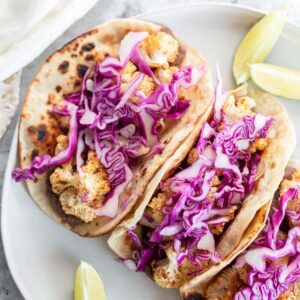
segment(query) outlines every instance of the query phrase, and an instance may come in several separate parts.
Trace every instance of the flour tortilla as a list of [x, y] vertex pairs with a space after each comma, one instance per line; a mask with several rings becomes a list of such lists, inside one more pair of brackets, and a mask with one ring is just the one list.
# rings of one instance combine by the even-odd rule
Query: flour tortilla
[[[20, 120], [19, 133], [19, 155], [22, 168], [27, 167], [35, 155], [41, 155], [47, 153], [53, 154], [56, 144], [56, 138], [59, 134], [66, 133], [66, 120], [58, 119], [51, 111], [52, 106], [62, 101], [64, 96], [80, 89], [80, 81], [87, 67], [98, 61], [102, 61], [107, 53], [116, 56], [121, 41], [126, 34], [131, 31], [141, 31], [156, 32], [166, 30], [164, 27], [146, 22], [133, 19], [116, 19], [99, 26], [76, 38], [48, 58], [32, 82], [28, 89]], [[119, 214], [113, 219], [106, 217], [98, 217], [89, 224], [66, 222], [66, 215], [57, 211], [52, 204], [54, 195], [49, 192], [49, 174], [38, 176], [36, 182], [26, 181], [31, 196], [44, 212], [57, 222], [62, 224], [67, 228], [80, 235], [89, 237], [98, 236], [112, 230], [134, 206], [138, 202], [155, 173], [184, 141], [192, 139], [192, 135], [206, 119], [212, 107], [212, 80], [208, 70], [197, 87], [191, 88], [186, 94], [191, 104], [184, 116], [178, 121], [167, 121], [167, 125], [161, 134], [161, 143], [164, 148], [163, 153], [147, 159], [141, 159], [133, 171], [133, 179], [121, 196], [123, 200], [119, 205]], [[207, 63], [198, 50], [192, 48], [183, 42], [179, 40], [184, 56], [180, 66], [187, 65], [200, 66]]]
[[[212, 280], [220, 271], [233, 262], [236, 257], [250, 246], [262, 230], [264, 228], [266, 220], [268, 216], [270, 208], [272, 204], [273, 196], [272, 199], [261, 208], [258, 212], [255, 217], [250, 224], [244, 234], [239, 245], [224, 261], [219, 264], [212, 267], [208, 272], [201, 275], [197, 278], [198, 280], [193, 283], [188, 284], [182, 287], [180, 291], [183, 299], [188, 299], [189, 296], [194, 296], [196, 300], [197, 295], [201, 300], [201, 296], [204, 297], [207, 288]], [[300, 160], [291, 159], [288, 163], [288, 167], [300, 169]], [[297, 296], [297, 299], [300, 299], [300, 296]]]
[[[276, 133], [263, 153], [261, 161], [259, 165], [257, 174], [259, 175], [256, 185], [255, 190], [246, 197], [242, 206], [234, 220], [223, 234], [217, 246], [217, 250], [221, 257], [222, 262], [216, 265], [211, 265], [206, 271], [187, 282], [181, 287], [181, 293], [184, 298], [193, 293], [202, 294], [201, 291], [205, 291], [207, 283], [222, 269], [227, 265], [242, 251], [252, 242], [263, 228], [270, 206], [270, 202], [284, 175], [285, 168], [296, 144], [296, 138], [293, 126], [284, 107], [280, 102], [270, 95], [262, 92], [257, 91], [246, 85], [230, 93], [241, 96], [248, 95], [254, 99], [256, 103], [256, 112], [266, 115], [270, 115], [274, 116], [275, 120], [273, 127]], [[171, 170], [178, 166], [181, 160], [180, 155], [188, 152], [179, 148], [177, 152], [173, 156], [154, 177], [145, 193], [145, 197], [141, 204], [134, 212], [130, 218], [122, 222], [112, 233], [108, 241], [110, 247], [119, 256], [125, 258], [131, 258], [131, 241], [126, 234], [128, 229], [136, 225], [141, 218], [146, 207], [162, 179], [167, 177]], [[186, 145], [182, 145], [183, 148], [189, 146], [187, 141]]]

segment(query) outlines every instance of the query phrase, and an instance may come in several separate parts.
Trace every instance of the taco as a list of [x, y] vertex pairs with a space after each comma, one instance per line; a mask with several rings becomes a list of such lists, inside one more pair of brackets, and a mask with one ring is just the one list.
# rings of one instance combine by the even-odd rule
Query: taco
[[[274, 194], [284, 174], [285, 167], [295, 146], [295, 135], [293, 127], [284, 108], [281, 103], [269, 95], [244, 86], [227, 93], [223, 92], [219, 76], [216, 87], [214, 109], [209, 119], [202, 127], [197, 143], [193, 146], [185, 159], [180, 164], [180, 149], [165, 164], [149, 184], [144, 199], [131, 215], [114, 230], [108, 241], [110, 247], [128, 268], [138, 271], [146, 271], [158, 285], [167, 288], [180, 288], [184, 291], [198, 285], [201, 278], [217, 273], [226, 263], [239, 245], [248, 227], [255, 215], [264, 220], [267, 214], [266, 206]], [[254, 230], [248, 238], [254, 239], [262, 226]]]
[[[238, 299], [299, 299], [300, 294], [297, 285], [300, 281], [300, 186], [300, 161], [291, 160], [287, 168], [285, 175], [274, 197], [271, 211], [265, 226], [260, 234], [246, 251], [242, 252], [237, 258], [235, 263], [223, 270], [209, 285], [205, 293], [205, 299], [223, 300]], [[195, 295], [193, 299], [197, 299]]]
[[193, 140], [193, 136], [207, 118], [212, 106], [212, 86], [207, 64], [200, 52], [178, 39], [166, 27], [132, 19], [121, 19], [109, 21], [76, 38], [48, 58], [29, 86], [21, 116], [19, 130], [19, 156], [21, 167], [13, 170], [13, 178], [18, 181], [25, 179], [31, 196], [44, 212], [67, 228], [82, 236], [96, 236], [106, 233], [117, 225], [139, 199], [156, 172], [183, 142]]

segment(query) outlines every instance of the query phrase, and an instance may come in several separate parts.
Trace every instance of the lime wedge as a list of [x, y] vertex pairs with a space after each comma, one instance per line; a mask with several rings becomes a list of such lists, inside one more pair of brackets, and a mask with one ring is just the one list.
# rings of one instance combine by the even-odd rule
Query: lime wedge
[[283, 7], [270, 13], [265, 16], [257, 23], [253, 26], [243, 39], [240, 44], [235, 54], [233, 65], [233, 74], [238, 85], [247, 81], [249, 77], [249, 72], [248, 63], [258, 63], [263, 62], [267, 57], [278, 39], [281, 32], [286, 21], [287, 11], [287, 7]]
[[102, 281], [99, 276], [96, 270], [89, 264], [87, 262], [81, 261], [76, 271], [75, 277], [74, 294], [74, 300], [104, 300], [106, 299], [104, 287]]
[[253, 64], [249, 65], [249, 68], [252, 80], [260, 87], [266, 91], [272, 94], [287, 98], [294, 99], [300, 99], [300, 71], [298, 71], [278, 66], [267, 64], [261, 63], [259, 64]]

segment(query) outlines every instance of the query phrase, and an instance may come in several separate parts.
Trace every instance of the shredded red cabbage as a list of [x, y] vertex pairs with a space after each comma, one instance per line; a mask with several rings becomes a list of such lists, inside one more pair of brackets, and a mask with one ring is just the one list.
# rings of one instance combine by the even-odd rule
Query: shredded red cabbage
[[[282, 293], [288, 291], [293, 284], [300, 280], [300, 244], [299, 240], [300, 234], [300, 226], [295, 226], [288, 231], [286, 240], [278, 239], [277, 235], [284, 219], [287, 215], [286, 207], [289, 201], [298, 197], [300, 187], [290, 188], [290, 189], [281, 196], [278, 209], [274, 212], [272, 216], [268, 221], [266, 226], [261, 236], [254, 243], [252, 248], [244, 252], [238, 259], [234, 267], [240, 268], [247, 264], [250, 268], [247, 278], [248, 286], [240, 290], [235, 296], [235, 300], [249, 299], [253, 300], [278, 299]], [[287, 265], [283, 264], [276, 264], [277, 259], [288, 257], [286, 261]]]
[[[65, 100], [62, 107], [52, 107], [55, 113], [65, 116], [70, 116], [68, 139], [69, 143], [68, 147], [53, 157], [47, 154], [34, 158], [31, 165], [26, 169], [15, 168], [11, 176], [17, 181], [26, 179], [33, 180], [37, 174], [42, 174], [52, 167], [61, 166], [76, 155], [77, 169], [81, 177], [85, 174], [82, 169], [83, 162], [82, 155], [85, 148], [96, 150], [98, 158], [107, 170], [112, 189], [107, 196], [103, 206], [96, 210], [96, 214], [112, 217], [117, 214], [118, 206], [118, 197], [132, 178], [131, 166], [135, 164], [135, 158], [144, 155], [148, 152], [148, 156], [160, 153], [163, 149], [159, 142], [159, 121], [163, 119], [179, 119], [189, 107], [189, 100], [179, 100], [178, 92], [181, 87], [185, 88], [194, 85], [199, 81], [206, 70], [204, 66], [199, 68], [187, 66], [175, 73], [170, 84], [159, 84], [150, 67], [139, 53], [138, 46], [140, 42], [148, 36], [148, 32], [130, 32], [125, 36], [120, 45], [119, 54], [119, 59], [111, 56], [106, 57], [102, 62], [88, 69], [83, 78], [80, 91], [74, 93]], [[146, 75], [152, 77], [159, 85], [150, 97], [144, 97], [140, 104], [136, 104], [129, 100], [132, 96], [137, 95], [137, 89]], [[136, 64], [140, 73], [129, 82], [124, 93], [121, 91], [122, 75], [120, 71], [125, 67], [130, 59]], [[141, 152], [141, 148], [148, 150]]]
[[[143, 239], [143, 248], [139, 247], [139, 255], [134, 254], [135, 258], [139, 258], [135, 263], [138, 271], [142, 271], [154, 260], [158, 261], [164, 257], [157, 256], [167, 247], [173, 247], [177, 254], [177, 262], [179, 266], [187, 258], [192, 264], [198, 267], [197, 273], [202, 271], [202, 259], [218, 262], [220, 258], [215, 249], [215, 239], [208, 225], [223, 225], [229, 222], [228, 215], [231, 208], [236, 205], [241, 206], [244, 198], [254, 187], [257, 168], [260, 158], [259, 153], [251, 154], [248, 150], [249, 146], [258, 138], [264, 138], [273, 122], [273, 117], [256, 114], [252, 116], [244, 116], [241, 120], [234, 123], [226, 123], [227, 118], [223, 108], [227, 95], [222, 91], [221, 80], [218, 73], [218, 78], [216, 87], [214, 113], [209, 122], [203, 125], [197, 145], [198, 159], [192, 164], [179, 172], [160, 187], [169, 189], [171, 193], [164, 208], [165, 217], [162, 222]], [[213, 179], [220, 174], [222, 174], [220, 181], [214, 193], [210, 193]]]

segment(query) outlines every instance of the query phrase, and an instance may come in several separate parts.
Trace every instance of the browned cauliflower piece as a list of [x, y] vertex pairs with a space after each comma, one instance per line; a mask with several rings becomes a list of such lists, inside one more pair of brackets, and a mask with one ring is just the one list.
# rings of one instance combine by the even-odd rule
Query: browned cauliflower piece
[[150, 215], [153, 219], [155, 223], [160, 224], [162, 221], [164, 217], [164, 213], [162, 211], [164, 207], [170, 193], [171, 192], [164, 191], [162, 192], [157, 194], [157, 196], [153, 197], [149, 203], [147, 207], [147, 211], [148, 211]]
[[241, 97], [237, 99], [236, 104], [237, 109], [242, 113], [244, 113], [246, 115], [252, 115], [253, 113], [252, 109], [256, 106], [255, 102], [252, 98], [248, 97]]
[[179, 68], [172, 66], [173, 67], [163, 68], [157, 68], [154, 72], [157, 78], [160, 82], [162, 84], [170, 84], [172, 80], [173, 76], [173, 74], [179, 70]]
[[280, 186], [279, 191], [279, 195], [282, 196], [288, 189], [293, 187], [295, 186], [295, 182], [291, 181], [293, 180], [287, 179], [286, 178], [282, 180]]
[[170, 63], [174, 63], [176, 60], [178, 54], [179, 44], [177, 40], [176, 40], [170, 35], [164, 32], [159, 32], [157, 33], [153, 33], [148, 36], [145, 40], [143, 40], [139, 47], [141, 53], [144, 57], [148, 64], [153, 68], [164, 67], [168, 67]]
[[[176, 252], [171, 248], [166, 249], [167, 258], [158, 262], [152, 262], [153, 277], [157, 284], [165, 288], [179, 288], [187, 281], [192, 278], [191, 272], [197, 272], [198, 267], [191, 264], [187, 258], [178, 267], [176, 258], [177, 256]], [[206, 269], [208, 265], [208, 261], [203, 261], [203, 268]]]
[[60, 135], [55, 139], [57, 140], [57, 144], [55, 150], [55, 154], [57, 154], [67, 147], [68, 145], [68, 137], [64, 135]]
[[[283, 179], [280, 185], [279, 194], [281, 195], [287, 191], [288, 189], [299, 185], [300, 183], [300, 171], [295, 169], [289, 176]], [[292, 205], [293, 207], [293, 204]]]
[[[92, 221], [96, 216], [94, 212], [94, 207], [100, 207], [104, 201], [105, 195], [110, 191], [110, 184], [108, 180], [108, 176], [106, 171], [99, 161], [94, 151], [89, 151], [87, 157], [85, 164], [82, 168], [84, 172], [84, 176], [80, 177], [74, 166], [74, 159], [70, 160], [69, 162], [54, 170], [50, 177], [50, 184], [51, 182], [53, 192], [58, 195], [63, 211], [67, 214], [73, 215], [87, 223]], [[57, 139], [57, 145], [55, 152], [57, 153], [67, 146], [67, 137], [63, 136], [59, 136]], [[87, 201], [83, 201], [84, 197]]]
[[[64, 190], [70, 187], [78, 186], [80, 181], [79, 176], [77, 172], [74, 172], [73, 167], [74, 160], [72, 159], [61, 167], [57, 167], [51, 175], [50, 178], [50, 184], [51, 182], [53, 192], [57, 194], [61, 194]], [[55, 150], [55, 154], [57, 154], [68, 146], [68, 137], [63, 135], [59, 135], [57, 138], [57, 144]]]
[[167, 252], [167, 258], [158, 262], [152, 262], [153, 278], [158, 285], [165, 288], [178, 288], [183, 284], [183, 280], [182, 275], [177, 264], [176, 256], [177, 256], [176, 252], [172, 251], [171, 249], [167, 249], [166, 254]]
[[[141, 72], [138, 72], [136, 67], [133, 63], [129, 61], [123, 70], [121, 70], [122, 78], [121, 88], [121, 92], [124, 92], [129, 82], [137, 76]], [[145, 75], [141, 83], [137, 89], [137, 91], [141, 91], [143, 93], [144, 97], [149, 97], [154, 91], [156, 86], [152, 78], [147, 75]], [[139, 103], [140, 102], [140, 98], [134, 95], [133, 94], [132, 99], [135, 103]]]
[[96, 201], [102, 203], [104, 199], [106, 194], [110, 191], [110, 184], [108, 180], [108, 175], [106, 170], [100, 162], [95, 152], [93, 151], [88, 151], [88, 157], [86, 163], [82, 168], [84, 172], [84, 176], [82, 182], [81, 182], [83, 194], [88, 191], [87, 198], [92, 201]]
[[57, 167], [51, 175], [50, 178], [50, 184], [51, 182], [53, 192], [59, 195], [60, 194], [66, 189], [70, 187], [77, 187], [80, 185], [80, 181], [79, 174], [73, 170], [73, 165], [72, 161], [69, 161], [69, 162], [65, 164], [61, 167]]
[[[50, 178], [50, 183], [52, 184], [52, 188], [53, 192], [57, 194], [61, 194], [64, 190], [70, 187], [78, 186], [80, 181], [79, 176], [77, 172], [74, 172], [73, 167], [74, 160], [72, 159], [61, 167], [57, 167], [51, 175]], [[68, 137], [64, 135], [59, 135], [57, 138], [57, 144], [55, 150], [55, 154], [57, 154], [67, 147], [68, 145]]]
[[[212, 234], [217, 235], [221, 235], [223, 233], [224, 229], [224, 228], [226, 224], [220, 224], [216, 225], [209, 225], [209, 228]], [[235, 212], [238, 208], [237, 206], [232, 206], [230, 209], [230, 211], [226, 217], [228, 221], [228, 222], [232, 220], [234, 218]]]
[[223, 109], [226, 114], [231, 120], [236, 121], [240, 120], [246, 115], [254, 115], [254, 113], [251, 109], [255, 107], [255, 102], [252, 98], [248, 97], [243, 97], [236, 99], [233, 95], [229, 95]]
[[[227, 116], [233, 121], [237, 121], [241, 120], [244, 116], [251, 116], [255, 113], [251, 110], [256, 106], [255, 102], [252, 98], [248, 97], [247, 96], [236, 99], [234, 95], [229, 95], [223, 109]], [[249, 148], [248, 150], [250, 153], [254, 153], [258, 151], [263, 151], [267, 147], [269, 143], [269, 139], [267, 138], [257, 138], [254, 142]]]
[[198, 160], [197, 148], [196, 150], [196, 148], [192, 148], [189, 153], [188, 156], [187, 162], [189, 165], [193, 163]]
[[83, 202], [82, 201], [81, 196], [79, 195], [77, 190], [73, 187], [69, 187], [62, 192], [59, 197], [60, 202], [63, 210], [66, 214], [72, 215], [80, 219], [86, 223], [93, 221], [96, 216], [94, 212], [94, 208], [90, 206]]
[[269, 139], [267, 138], [256, 138], [253, 144], [249, 147], [248, 151], [252, 154], [258, 151], [263, 151], [267, 147], [269, 143]]
[[300, 183], [300, 170], [298, 169], [294, 169], [296, 170], [292, 173], [291, 177], [292, 175], [291, 179], [293, 182], [297, 182]]
[[122, 78], [122, 82], [127, 83], [133, 78], [133, 74], [136, 73], [137, 69], [137, 68], [131, 61], [127, 61], [129, 62], [125, 65], [125, 68], [120, 71]]
[[155, 88], [155, 84], [152, 78], [146, 75], [145, 76], [143, 80], [138, 88], [138, 92], [139, 91], [143, 92], [144, 96], [147, 97], [148, 97], [154, 92]]
[[233, 300], [235, 295], [243, 284], [239, 277], [238, 273], [234, 268], [228, 267], [219, 274], [210, 284], [206, 291], [205, 299], [210, 300]]
[[221, 174], [217, 174], [219, 175], [214, 177], [210, 183], [211, 188], [208, 194], [208, 199], [211, 201], [215, 200], [214, 199], [214, 195], [216, 192], [219, 184], [221, 183], [218, 177], [219, 176], [222, 174], [220, 173]]

